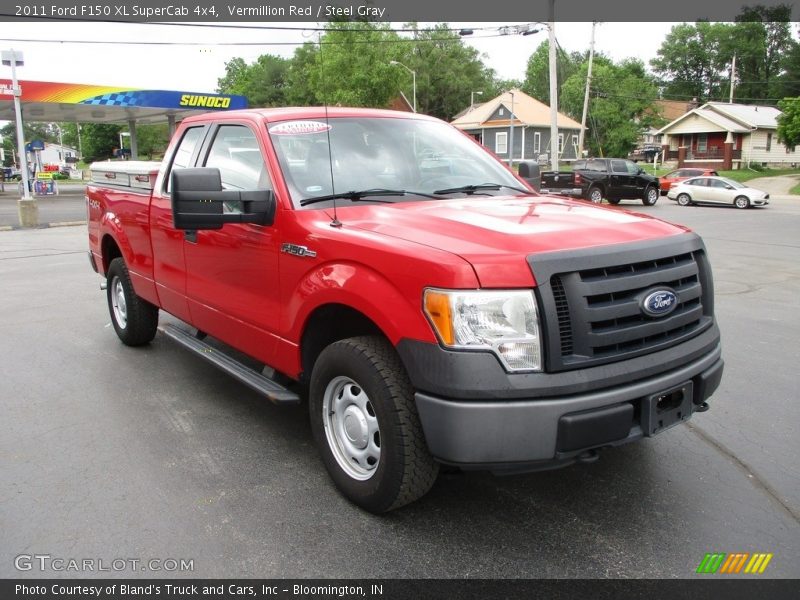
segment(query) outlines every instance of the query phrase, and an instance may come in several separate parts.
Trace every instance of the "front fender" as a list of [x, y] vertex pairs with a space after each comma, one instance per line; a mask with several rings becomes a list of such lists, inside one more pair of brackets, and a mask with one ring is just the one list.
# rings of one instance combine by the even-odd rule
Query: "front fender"
[[299, 340], [311, 314], [320, 307], [331, 304], [340, 304], [360, 312], [376, 324], [392, 344], [397, 344], [401, 338], [408, 338], [436, 343], [436, 338], [422, 311], [422, 289], [408, 284], [402, 289], [378, 271], [365, 265], [353, 262], [326, 263], [307, 273], [293, 289], [286, 303], [285, 319], [290, 339]]

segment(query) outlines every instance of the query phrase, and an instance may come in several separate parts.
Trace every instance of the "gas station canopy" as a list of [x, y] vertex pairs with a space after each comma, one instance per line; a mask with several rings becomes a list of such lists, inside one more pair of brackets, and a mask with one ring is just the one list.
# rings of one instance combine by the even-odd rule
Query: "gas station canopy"
[[[19, 80], [18, 84], [21, 89], [20, 99], [24, 121], [53, 122], [109, 123], [132, 123], [141, 124], [170, 122], [174, 123], [198, 111], [206, 112], [247, 108], [247, 101], [244, 96], [161, 90], [147, 90], [97, 85], [31, 81]], [[12, 82], [8, 79], [0, 79], [0, 120], [14, 121]]]

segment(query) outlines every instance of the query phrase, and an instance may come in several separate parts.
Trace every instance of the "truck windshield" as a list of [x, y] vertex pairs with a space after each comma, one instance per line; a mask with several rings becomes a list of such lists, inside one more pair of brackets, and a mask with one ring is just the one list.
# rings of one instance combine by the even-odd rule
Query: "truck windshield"
[[[401, 118], [338, 118], [285, 121], [268, 124], [268, 130], [296, 208], [300, 208], [303, 200], [347, 193], [351, 191], [376, 189], [413, 190], [396, 199], [400, 201], [426, 199], [443, 189], [464, 188], [464, 196], [475, 192], [469, 188], [490, 182], [497, 185], [480, 190], [481, 195], [520, 194], [524, 185], [491, 155], [451, 126], [440, 122]], [[325, 207], [325, 202], [313, 202], [311, 208]], [[369, 198], [359, 198], [363, 202]]]

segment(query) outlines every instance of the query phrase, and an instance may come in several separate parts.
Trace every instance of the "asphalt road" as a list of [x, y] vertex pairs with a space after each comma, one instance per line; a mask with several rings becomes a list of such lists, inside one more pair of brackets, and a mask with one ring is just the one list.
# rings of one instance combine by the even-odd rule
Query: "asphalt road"
[[[85, 222], [86, 218], [86, 207], [84, 197], [85, 184], [76, 183], [61, 183], [59, 189], [59, 195], [36, 197], [39, 214], [39, 221], [42, 226], [66, 223]], [[0, 191], [0, 228], [17, 228], [20, 224], [18, 214], [18, 200], [20, 196], [17, 190], [18, 184], [6, 182], [4, 191]]]
[[315, 450], [304, 408], [276, 408], [159, 335], [147, 349], [128, 349], [118, 341], [110, 325], [103, 293], [86, 257], [85, 228], [75, 227], [0, 232], [0, 541], [0, 577], [75, 576], [79, 574], [15, 570], [15, 556], [41, 553], [67, 559], [193, 559], [191, 573], [122, 570], [121, 576], [266, 577], [656, 577], [691, 578], [706, 552], [770, 552], [775, 555], [763, 577], [800, 577], [800, 499], [798, 369], [800, 329], [800, 198], [775, 197], [769, 207], [744, 211], [717, 207], [679, 207], [663, 197], [656, 206], [621, 205], [693, 227], [705, 237], [714, 271], [727, 372], [708, 412], [655, 438], [604, 452], [598, 462], [550, 472], [501, 478], [485, 474], [445, 474], [420, 502], [379, 518], [348, 504], [333, 488]]

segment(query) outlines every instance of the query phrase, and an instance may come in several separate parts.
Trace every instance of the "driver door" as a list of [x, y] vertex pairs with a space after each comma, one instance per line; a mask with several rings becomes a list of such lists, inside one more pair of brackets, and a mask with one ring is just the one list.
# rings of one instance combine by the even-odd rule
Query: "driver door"
[[[193, 325], [198, 328], [266, 362], [274, 351], [280, 314], [278, 275], [279, 242], [276, 227], [242, 223], [228, 223], [218, 230], [186, 231], [184, 243], [187, 278], [186, 288]], [[223, 189], [249, 190], [274, 189], [265, 161], [265, 153], [251, 124], [228, 122], [215, 126], [210, 133], [195, 166], [219, 168]], [[226, 205], [225, 212], [241, 211], [241, 206]]]

